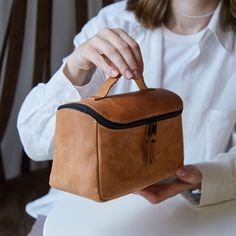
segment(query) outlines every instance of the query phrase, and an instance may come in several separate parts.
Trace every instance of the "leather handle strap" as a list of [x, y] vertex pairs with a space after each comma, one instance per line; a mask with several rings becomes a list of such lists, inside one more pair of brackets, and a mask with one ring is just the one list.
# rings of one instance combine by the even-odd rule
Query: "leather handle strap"
[[[96, 96], [97, 97], [101, 98], [105, 98], [108, 94], [111, 89], [115, 83], [119, 80], [120, 76], [118, 77], [109, 77], [103, 84], [101, 88], [97, 91]], [[148, 89], [147, 85], [146, 85], [144, 80], [143, 77], [141, 77], [135, 80], [133, 81], [135, 81], [137, 85], [140, 90]]]

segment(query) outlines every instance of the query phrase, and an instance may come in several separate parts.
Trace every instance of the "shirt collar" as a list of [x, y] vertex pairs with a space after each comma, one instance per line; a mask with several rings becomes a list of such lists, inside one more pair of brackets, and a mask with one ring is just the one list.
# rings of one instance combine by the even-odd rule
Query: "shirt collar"
[[229, 30], [224, 30], [221, 25], [220, 21], [221, 15], [220, 17], [222, 5], [222, 1], [221, 1], [215, 11], [207, 27], [208, 31], [211, 31], [214, 35], [218, 42], [224, 49], [228, 51], [232, 51], [234, 47], [234, 32]]
[[[234, 49], [235, 33], [231, 30], [225, 30], [222, 28], [220, 20], [221, 16], [222, 0], [221, 0], [216, 9], [206, 29], [206, 31], [213, 33], [213, 34], [218, 42], [225, 50], [229, 51], [233, 51]], [[137, 24], [137, 20], [132, 12], [125, 11], [125, 19], [129, 21]], [[123, 9], [123, 11], [126, 7], [126, 1], [124, 1], [123, 4], [124, 4]]]

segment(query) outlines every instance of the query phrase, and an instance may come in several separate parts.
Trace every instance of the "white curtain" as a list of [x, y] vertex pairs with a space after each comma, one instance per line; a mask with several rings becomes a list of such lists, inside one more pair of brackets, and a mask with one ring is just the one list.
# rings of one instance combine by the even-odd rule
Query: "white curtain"
[[[24, 99], [31, 89], [31, 84], [33, 72], [33, 64], [35, 41], [35, 33], [37, 0], [28, 0], [27, 17], [23, 54], [20, 71], [19, 81], [15, 98], [13, 109], [4, 139], [2, 145], [4, 164], [6, 177], [9, 179], [19, 174], [21, 162], [21, 146], [16, 127], [16, 118], [21, 105]], [[53, 74], [58, 69], [61, 64], [62, 59], [73, 50], [73, 38], [76, 34], [75, 29], [75, 21], [74, 0], [54, 0], [53, 5], [53, 16], [52, 39], [52, 48], [51, 52], [52, 58], [51, 69]], [[11, 5], [12, 0], [0, 0], [0, 47], [2, 46], [2, 42]], [[89, 16], [90, 18], [97, 13], [98, 9], [101, 7], [101, 0], [89, 0]], [[31, 162], [31, 168], [34, 169], [44, 164]]]

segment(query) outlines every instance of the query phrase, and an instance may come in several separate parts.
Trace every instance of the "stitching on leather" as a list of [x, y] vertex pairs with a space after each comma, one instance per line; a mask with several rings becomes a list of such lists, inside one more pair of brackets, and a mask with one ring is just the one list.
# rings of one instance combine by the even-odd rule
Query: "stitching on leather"
[[[88, 105], [101, 115], [107, 119], [114, 122], [124, 123], [129, 122], [135, 121], [143, 119], [152, 117], [167, 113], [172, 112], [172, 111], [165, 111], [160, 114], [161, 113], [153, 113], [148, 115], [144, 115], [140, 114], [139, 118], [135, 119], [136, 118], [128, 119], [124, 120], [114, 119], [106, 115], [102, 112], [98, 111], [92, 104], [88, 103], [83, 103], [86, 105]], [[173, 110], [173, 112], [180, 110], [181, 109], [178, 105], [178, 107], [175, 107], [170, 110]]]
[[81, 112], [80, 111], [80, 115], [81, 115], [88, 118], [93, 121], [95, 120], [95, 121], [97, 120], [88, 114]]
[[98, 128], [98, 123], [96, 123], [96, 140], [97, 156], [97, 178], [98, 188], [98, 192], [100, 196], [98, 197], [102, 200], [103, 200], [102, 195], [101, 186], [101, 182], [100, 178], [101, 180], [100, 171], [100, 155], [98, 146], [99, 144], [99, 140], [98, 136], [99, 138], [98, 131], [99, 133]]

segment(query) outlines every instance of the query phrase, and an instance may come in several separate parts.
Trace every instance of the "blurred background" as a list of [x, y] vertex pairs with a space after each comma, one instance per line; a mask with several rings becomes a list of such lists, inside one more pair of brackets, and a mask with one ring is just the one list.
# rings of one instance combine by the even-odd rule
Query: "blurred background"
[[0, 145], [0, 236], [11, 236], [26, 235], [30, 229], [33, 221], [24, 211], [26, 203], [45, 194], [48, 190], [48, 180], [51, 162], [43, 162], [37, 163], [30, 160], [23, 151], [19, 138], [16, 127], [17, 114], [24, 99], [32, 88], [34, 86], [41, 82], [47, 82], [60, 66], [63, 58], [69, 54], [73, 49], [73, 38], [79, 32], [86, 21], [95, 15], [101, 7], [116, 1], [106, 0], [0, 0]]

